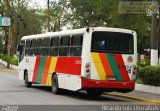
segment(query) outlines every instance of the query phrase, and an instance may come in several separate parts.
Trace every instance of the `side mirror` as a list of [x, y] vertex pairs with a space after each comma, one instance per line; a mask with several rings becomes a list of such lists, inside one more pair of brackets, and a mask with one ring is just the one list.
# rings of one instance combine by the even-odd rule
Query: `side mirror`
[[16, 55], [18, 56], [22, 55], [23, 49], [24, 49], [24, 45], [18, 45]]
[[16, 55], [19, 56], [20, 56], [20, 51], [16, 51]]

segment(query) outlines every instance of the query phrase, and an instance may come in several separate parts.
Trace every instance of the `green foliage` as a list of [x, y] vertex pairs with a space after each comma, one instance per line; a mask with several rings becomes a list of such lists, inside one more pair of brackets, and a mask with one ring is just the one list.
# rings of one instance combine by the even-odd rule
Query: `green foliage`
[[145, 63], [141, 63], [139, 60], [137, 63], [137, 65], [141, 67], [149, 66], [150, 65], [150, 61], [148, 60], [149, 61], [145, 61]]
[[142, 80], [139, 78], [137, 78], [136, 82], [139, 84], [144, 84]]
[[138, 77], [141, 82], [147, 85], [149, 85], [160, 86], [160, 66], [144, 66], [146, 67], [142, 67], [138, 72]]
[[18, 59], [13, 57], [10, 59], [10, 64], [17, 65], [18, 65]]
[[[15, 58], [10, 56], [9, 58], [10, 64], [17, 65], [18, 65], [18, 58]], [[0, 54], [0, 59], [7, 62], [8, 60], [8, 55], [4, 54]]]
[[[68, 19], [73, 28], [90, 27], [95, 26], [95, 27], [99, 26], [112, 27], [129, 29], [134, 30], [137, 32], [138, 44], [138, 51], [139, 53], [143, 53], [144, 49], [149, 47], [149, 37], [151, 24], [150, 19], [151, 16], [147, 16], [147, 14], [135, 14], [123, 13], [119, 13], [119, 2], [122, 0], [70, 0], [69, 6], [72, 12]], [[130, 1], [132, 0], [127, 0]]]
[[[20, 40], [25, 35], [37, 34], [37, 33], [41, 33], [42, 30], [42, 27], [41, 27], [43, 23], [43, 21], [41, 21], [41, 17], [42, 15], [40, 14], [39, 10], [35, 10], [34, 8], [29, 7], [29, 0], [2, 0], [2, 1], [0, 0], [0, 8], [2, 9], [0, 10], [0, 16], [11, 16], [12, 19], [12, 27], [13, 27], [13, 30], [12, 30], [12, 47], [11, 47], [11, 50], [12, 50], [11, 54], [14, 54], [16, 52], [16, 48], [20, 41]], [[9, 31], [8, 28], [2, 28], [3, 31], [4, 31], [4, 37], [3, 37], [3, 41], [5, 41], [5, 46], [3, 46], [3, 49], [1, 49], [2, 47], [1, 45], [4, 45], [4, 44], [2, 44], [2, 42], [1, 42], [2, 40], [0, 40], [0, 45], [1, 47], [0, 47], [0, 50], [3, 50], [4, 53], [7, 53], [7, 45], [8, 45], [8, 33]]]
[[2, 61], [7, 61], [7, 55], [5, 54], [0, 54], [0, 59], [4, 60]]

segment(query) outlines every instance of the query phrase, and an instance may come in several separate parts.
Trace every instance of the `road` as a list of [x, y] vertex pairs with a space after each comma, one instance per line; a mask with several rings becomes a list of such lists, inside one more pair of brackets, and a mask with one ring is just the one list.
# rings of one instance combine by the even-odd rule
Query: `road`
[[4, 66], [0, 65], [0, 104], [19, 105], [147, 105], [150, 103], [147, 103], [140, 101], [135, 100], [121, 97], [117, 97], [109, 95], [103, 95], [100, 97], [91, 98], [87, 96], [84, 92], [80, 92], [64, 91], [64, 94], [60, 95], [55, 95], [51, 93], [51, 88], [49, 87], [44, 86], [40, 85], [32, 85], [34, 86], [30, 88], [26, 88], [24, 85], [24, 81], [20, 81], [18, 78], [18, 72], [14, 70], [6, 69]]
[[109, 95], [104, 95], [101, 97], [93, 98], [89, 98], [86, 94], [82, 92], [78, 92], [64, 91], [65, 93], [61, 95], [55, 95], [51, 93], [51, 91], [50, 87], [48, 87], [40, 85], [33, 85], [33, 87], [31, 88], [27, 88], [24, 86], [24, 82], [18, 79], [18, 72], [7, 69], [5, 69], [5, 67], [1, 65], [0, 72], [0, 104], [5, 104], [30, 105], [107, 105], [109, 104], [114, 105], [118, 104], [118, 105], [122, 104], [120, 105], [144, 104], [148, 104], [139, 101], [123, 98], [111, 96]]

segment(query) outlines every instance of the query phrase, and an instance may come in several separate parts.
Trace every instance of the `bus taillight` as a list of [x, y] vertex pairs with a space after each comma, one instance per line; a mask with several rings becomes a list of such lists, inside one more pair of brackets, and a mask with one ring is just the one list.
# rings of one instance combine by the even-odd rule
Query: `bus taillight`
[[134, 64], [133, 69], [132, 80], [135, 80], [136, 79], [137, 69], [135, 65]]
[[85, 68], [85, 76], [86, 78], [90, 78], [90, 63], [86, 63]]

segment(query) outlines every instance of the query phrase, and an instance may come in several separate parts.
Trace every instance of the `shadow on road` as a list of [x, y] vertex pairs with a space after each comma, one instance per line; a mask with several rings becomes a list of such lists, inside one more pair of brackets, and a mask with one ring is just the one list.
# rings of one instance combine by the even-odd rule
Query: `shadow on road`
[[[105, 95], [105, 94], [101, 96], [97, 97], [92, 97], [88, 95], [87, 94], [85, 91], [74, 91], [62, 90], [62, 93], [59, 95], [64, 96], [66, 96], [72, 98], [84, 100], [95, 101], [113, 101], [111, 102], [115, 101], [118, 102], [116, 101], [123, 102], [127, 102], [127, 100], [123, 100], [122, 98], [114, 97], [115, 96]], [[47, 92], [52, 93], [51, 91], [51, 87], [47, 86], [39, 85], [33, 85], [32, 88]]]

